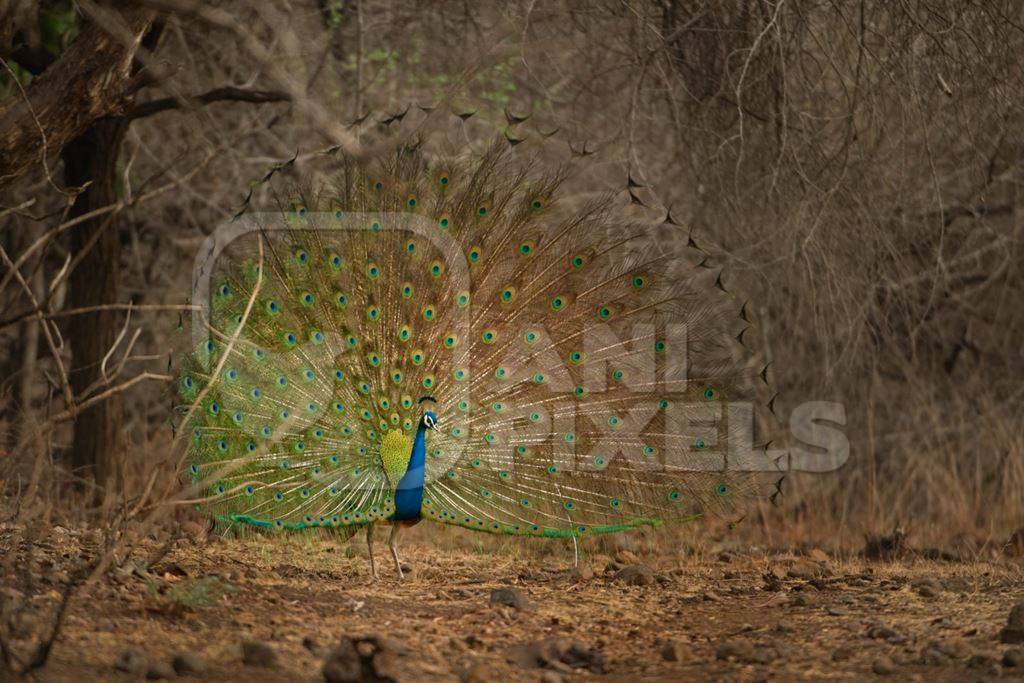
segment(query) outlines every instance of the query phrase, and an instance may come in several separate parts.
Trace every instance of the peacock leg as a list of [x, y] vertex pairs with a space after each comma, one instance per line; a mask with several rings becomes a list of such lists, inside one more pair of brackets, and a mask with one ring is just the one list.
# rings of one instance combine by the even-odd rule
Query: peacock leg
[[401, 525], [395, 522], [392, 527], [388, 542], [395, 565], [398, 576], [400, 580], [404, 580], [404, 575], [401, 566], [397, 551], [396, 544], [397, 535]]
[[373, 550], [373, 534], [374, 524], [371, 523], [367, 525], [367, 533], [366, 535], [368, 548], [368, 552], [372, 576], [375, 580], [379, 578], [375, 562]]

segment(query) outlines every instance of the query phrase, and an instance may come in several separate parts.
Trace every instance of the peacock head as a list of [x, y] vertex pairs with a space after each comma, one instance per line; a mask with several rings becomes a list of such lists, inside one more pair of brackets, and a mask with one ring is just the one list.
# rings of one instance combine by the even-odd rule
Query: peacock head
[[[435, 430], [439, 429], [439, 419], [435, 411], [425, 407], [421, 420], [421, 424], [426, 428]], [[424, 396], [419, 399], [419, 403], [422, 404], [426, 402], [436, 403], [436, 400], [430, 396]]]

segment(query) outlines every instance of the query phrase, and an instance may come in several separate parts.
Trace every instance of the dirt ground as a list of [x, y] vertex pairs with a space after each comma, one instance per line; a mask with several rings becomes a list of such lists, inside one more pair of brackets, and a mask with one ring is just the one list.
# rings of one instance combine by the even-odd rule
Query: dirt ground
[[[970, 563], [911, 560], [897, 563], [838, 560], [816, 549], [797, 554], [709, 546], [697, 551], [676, 545], [657, 553], [658, 537], [641, 548], [586, 553], [576, 569], [572, 546], [561, 542], [536, 553], [529, 539], [492, 543], [417, 528], [400, 548], [410, 576], [399, 583], [379, 531], [380, 581], [371, 581], [362, 533], [347, 543], [313, 536], [178, 539], [161, 557], [157, 541], [148, 542], [118, 570], [82, 589], [71, 602], [49, 663], [36, 674], [40, 681], [125, 680], [166, 677], [177, 680], [306, 681], [331, 680], [457, 681], [688, 680], [858, 680], [875, 676], [928, 681], [1024, 678], [1024, 645], [1002, 644], [999, 637], [1012, 606], [1024, 599], [1024, 573], [1016, 560]], [[32, 559], [3, 577], [6, 642], [17, 655], [29, 652], [57, 603], [72, 566], [96, 553], [96, 533], [55, 527], [33, 545]], [[11, 530], [0, 527], [0, 553], [15, 553]], [[137, 558], [156, 558], [148, 567]]]

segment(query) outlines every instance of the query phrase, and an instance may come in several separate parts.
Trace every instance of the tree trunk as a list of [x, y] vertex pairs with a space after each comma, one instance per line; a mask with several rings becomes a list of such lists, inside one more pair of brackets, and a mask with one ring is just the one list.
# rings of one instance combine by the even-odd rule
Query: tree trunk
[[[117, 201], [117, 161], [128, 123], [122, 117], [99, 120], [82, 135], [67, 145], [62, 152], [65, 182], [72, 186], [90, 185], [77, 199], [70, 212], [70, 217], [76, 217]], [[114, 213], [89, 220], [71, 232], [71, 248], [74, 255], [86, 253], [70, 276], [68, 296], [71, 309], [118, 302], [121, 244]], [[121, 478], [123, 461], [120, 439], [123, 405], [121, 395], [117, 394], [81, 413], [75, 420], [71, 466], [82, 475], [92, 474], [97, 484], [108, 492], [116, 489]], [[111, 310], [73, 316], [68, 326], [68, 338], [72, 347], [74, 360], [70, 377], [72, 388], [79, 401], [90, 387], [101, 390], [104, 381], [100, 363], [113, 344], [119, 331], [122, 313]]]
[[24, 95], [18, 90], [0, 103], [0, 188], [11, 182], [43, 159], [45, 152], [53, 153], [63, 148], [69, 140], [86, 136], [88, 128], [96, 121], [123, 113], [134, 100], [135, 92], [143, 81], [132, 77], [133, 56], [153, 22], [153, 12], [144, 8], [129, 8], [117, 15], [133, 39], [127, 43], [108, 32], [108, 28], [89, 21], [76, 40], [39, 76], [34, 79]]

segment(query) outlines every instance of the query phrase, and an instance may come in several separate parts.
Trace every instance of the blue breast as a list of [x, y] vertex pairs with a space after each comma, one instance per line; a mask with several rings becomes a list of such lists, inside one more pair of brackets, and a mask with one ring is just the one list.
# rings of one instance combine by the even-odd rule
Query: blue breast
[[413, 445], [408, 467], [406, 472], [398, 484], [395, 495], [395, 512], [392, 519], [397, 521], [412, 520], [420, 520], [423, 495], [423, 488], [425, 480], [425, 426], [421, 424], [418, 429]]

